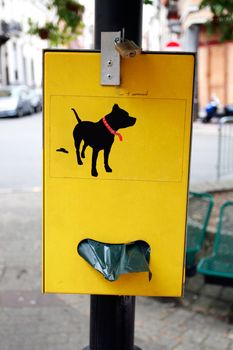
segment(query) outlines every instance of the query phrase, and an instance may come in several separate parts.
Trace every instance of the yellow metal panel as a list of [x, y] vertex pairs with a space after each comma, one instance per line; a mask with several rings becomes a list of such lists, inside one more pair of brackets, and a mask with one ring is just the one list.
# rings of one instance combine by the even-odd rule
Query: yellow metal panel
[[[100, 54], [88, 52], [52, 52], [46, 51], [44, 55], [44, 253], [44, 292], [128, 295], [178, 296], [182, 294], [186, 216], [189, 168], [194, 57], [190, 54], [143, 54], [133, 59], [121, 61], [121, 75], [122, 83], [120, 87], [101, 86], [99, 82], [100, 72]], [[150, 266], [153, 276], [150, 282], [146, 273], [134, 273], [123, 275], [115, 282], [108, 281], [77, 254], [77, 244], [86, 237], [108, 243], [126, 243], [138, 240], [145, 240], [151, 247]], [[73, 135], [77, 120], [71, 108], [75, 109], [82, 121], [97, 122], [112, 111], [115, 104], [137, 119], [134, 125], [118, 130], [123, 138], [122, 143], [116, 135], [109, 157], [109, 162], [112, 172], [105, 172], [103, 151], [100, 152], [97, 161], [98, 177], [91, 176], [92, 149], [87, 147], [82, 165], [77, 164]], [[61, 148], [69, 153], [57, 151]]]

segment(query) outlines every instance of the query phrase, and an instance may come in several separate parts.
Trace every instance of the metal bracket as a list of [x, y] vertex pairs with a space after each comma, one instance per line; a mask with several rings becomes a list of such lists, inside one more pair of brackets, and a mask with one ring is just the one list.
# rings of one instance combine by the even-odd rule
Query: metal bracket
[[120, 85], [120, 56], [118, 52], [116, 51], [115, 46], [115, 42], [121, 40], [121, 31], [117, 32], [102, 32], [101, 35], [101, 85]]
[[120, 56], [124, 58], [130, 58], [135, 56], [141, 53], [141, 48], [136, 45], [133, 41], [125, 39], [125, 31], [123, 27], [122, 32], [122, 37], [121, 35], [121, 31], [117, 32], [101, 32], [101, 85], [120, 85]]

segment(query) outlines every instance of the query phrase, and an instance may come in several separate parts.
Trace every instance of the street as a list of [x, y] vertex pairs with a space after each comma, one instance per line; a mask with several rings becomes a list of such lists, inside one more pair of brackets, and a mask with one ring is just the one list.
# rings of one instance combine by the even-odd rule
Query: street
[[216, 181], [217, 167], [217, 160], [218, 138], [218, 124], [204, 124], [195, 122], [193, 126], [192, 144], [191, 161], [191, 166], [190, 181], [191, 185], [197, 183], [212, 182]]
[[30, 116], [25, 116], [21, 118], [0, 118], [0, 157], [1, 161], [0, 182], [0, 188], [11, 189], [23, 189], [37, 187], [41, 187], [42, 171], [42, 117], [41, 113]]
[[[22, 118], [12, 118], [0, 119], [0, 157], [1, 161], [0, 184], [0, 188], [17, 189], [41, 188], [42, 170], [42, 114], [39, 113], [32, 116], [26, 116]], [[194, 123], [192, 143], [191, 172], [190, 184], [215, 181], [216, 177], [217, 151], [217, 141], [218, 129], [217, 124], [208, 124]]]

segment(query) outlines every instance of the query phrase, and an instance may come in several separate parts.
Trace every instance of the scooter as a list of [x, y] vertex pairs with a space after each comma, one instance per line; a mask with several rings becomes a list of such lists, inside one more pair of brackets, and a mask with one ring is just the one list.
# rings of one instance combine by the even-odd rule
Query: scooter
[[202, 121], [204, 122], [202, 123], [206, 123], [210, 122], [210, 121], [213, 117], [217, 117], [218, 103], [216, 101], [212, 101], [210, 102], [206, 105], [205, 110], [206, 114]]
[[233, 104], [228, 104], [230, 105], [226, 105], [224, 108], [224, 115], [227, 116], [233, 116]]
[[205, 115], [202, 119], [203, 124], [204, 123], [208, 123], [214, 117], [219, 118], [227, 116], [233, 116], [233, 104], [229, 104], [224, 106], [225, 107], [220, 107], [220, 102], [218, 98], [217, 97], [213, 97], [210, 102], [206, 105], [205, 110]]

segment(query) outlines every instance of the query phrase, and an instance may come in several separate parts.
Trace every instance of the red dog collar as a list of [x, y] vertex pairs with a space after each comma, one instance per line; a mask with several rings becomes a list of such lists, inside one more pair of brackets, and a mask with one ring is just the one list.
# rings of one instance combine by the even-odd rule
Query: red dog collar
[[111, 127], [107, 122], [104, 116], [102, 119], [104, 124], [108, 130], [111, 134], [116, 135], [118, 136], [120, 141], [121, 141], [123, 140], [122, 135], [118, 132], [117, 132], [111, 128]]

